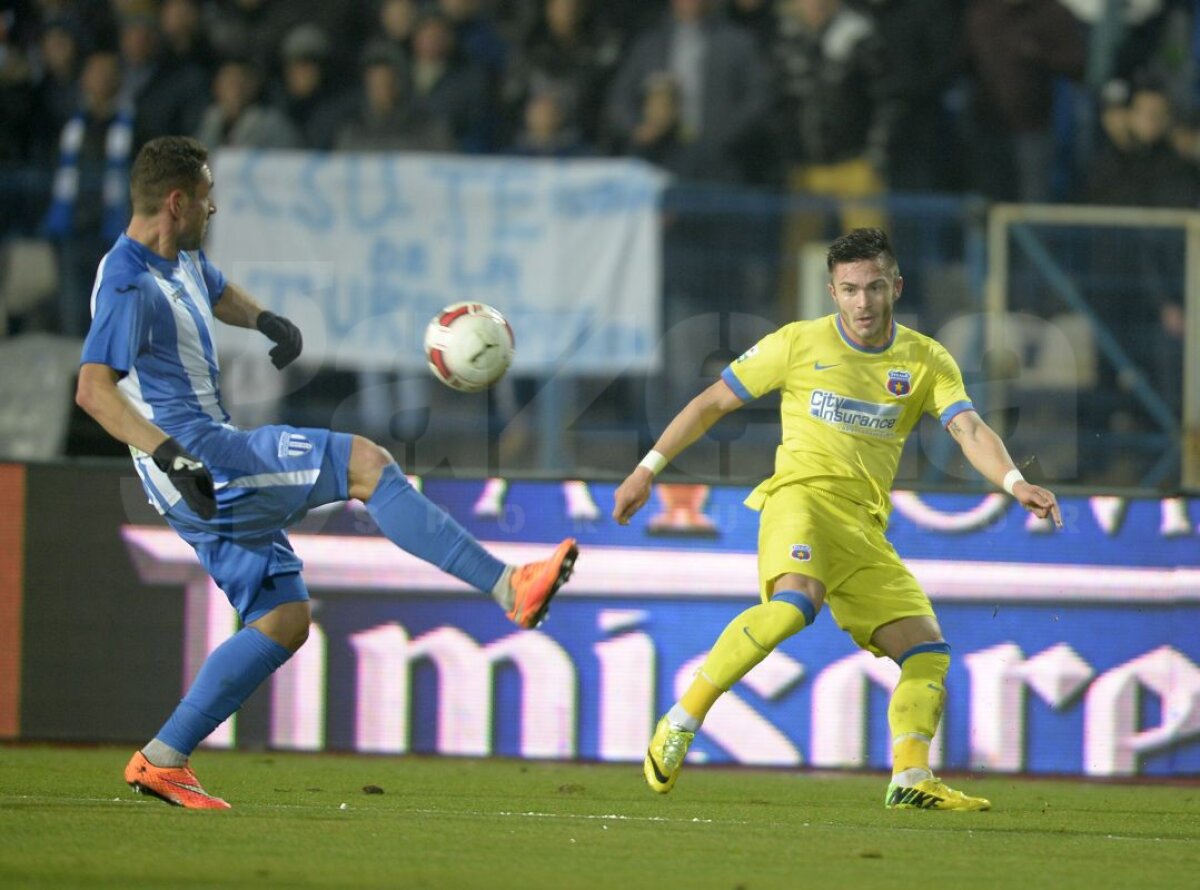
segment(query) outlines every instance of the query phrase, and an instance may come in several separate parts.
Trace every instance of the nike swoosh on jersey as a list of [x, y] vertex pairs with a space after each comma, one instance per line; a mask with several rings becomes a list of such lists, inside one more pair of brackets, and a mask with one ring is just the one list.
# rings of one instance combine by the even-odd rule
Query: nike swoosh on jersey
[[840, 363], [827, 364], [823, 364], [818, 361], [814, 363], [813, 368], [817, 371], [821, 371], [840, 366]]

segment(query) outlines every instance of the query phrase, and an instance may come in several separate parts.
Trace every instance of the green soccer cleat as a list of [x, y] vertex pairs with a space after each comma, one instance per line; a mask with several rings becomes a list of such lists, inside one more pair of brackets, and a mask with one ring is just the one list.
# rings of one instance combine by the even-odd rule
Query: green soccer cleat
[[889, 784], [885, 797], [885, 807], [891, 809], [923, 809], [965, 811], [982, 811], [991, 809], [990, 801], [984, 798], [969, 796], [949, 787], [942, 781], [934, 776], [910, 786], [902, 786], [893, 782]]
[[672, 789], [676, 781], [689, 747], [695, 737], [696, 733], [672, 726], [665, 715], [659, 721], [649, 745], [644, 764], [644, 773], [647, 783], [653, 791], [664, 795]]

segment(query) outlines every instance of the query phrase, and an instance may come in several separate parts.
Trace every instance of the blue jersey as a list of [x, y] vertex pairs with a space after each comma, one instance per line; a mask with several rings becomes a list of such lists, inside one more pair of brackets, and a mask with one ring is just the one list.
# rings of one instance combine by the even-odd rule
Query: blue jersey
[[99, 266], [91, 298], [92, 324], [83, 347], [81, 362], [106, 364], [122, 375], [118, 386], [145, 417], [189, 448], [207, 432], [230, 421], [220, 399], [218, 362], [214, 343], [213, 310], [225, 287], [225, 277], [199, 252], [180, 252], [176, 260], [167, 260], [125, 235], [121, 235]]
[[[200, 252], [180, 252], [175, 261], [164, 258], [123, 234], [100, 262], [91, 297], [92, 324], [83, 347], [81, 362], [105, 364], [121, 374], [118, 387], [146, 418], [182, 443], [185, 448], [202, 459], [219, 451], [222, 434], [233, 430], [220, 398], [218, 361], [214, 341], [214, 308], [227, 284], [225, 278]], [[138, 470], [156, 506], [164, 510], [177, 502], [180, 495], [146, 455], [131, 447]]]

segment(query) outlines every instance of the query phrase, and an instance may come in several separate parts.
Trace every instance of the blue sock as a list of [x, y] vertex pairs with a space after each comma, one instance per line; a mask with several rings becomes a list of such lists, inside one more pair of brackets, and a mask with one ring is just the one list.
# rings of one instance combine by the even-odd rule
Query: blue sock
[[187, 694], [155, 737], [186, 757], [205, 738], [228, 717], [233, 714], [260, 684], [292, 656], [290, 651], [253, 627], [245, 627], [214, 650], [205, 661]]
[[457, 522], [412, 486], [396, 464], [390, 464], [383, 471], [378, 485], [366, 504], [367, 509], [385, 536], [398, 546], [482, 591], [492, 592], [506, 566], [490, 554]]

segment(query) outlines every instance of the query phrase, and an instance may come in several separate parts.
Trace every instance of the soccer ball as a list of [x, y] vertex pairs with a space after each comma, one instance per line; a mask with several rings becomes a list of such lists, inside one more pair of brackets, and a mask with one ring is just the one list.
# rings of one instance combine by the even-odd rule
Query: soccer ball
[[513, 358], [515, 342], [511, 327], [501, 313], [493, 307], [479, 302], [461, 302], [446, 307], [431, 320], [425, 331], [424, 346], [429, 366], [435, 377], [450, 388], [463, 392], [479, 392], [496, 383], [507, 371]]

